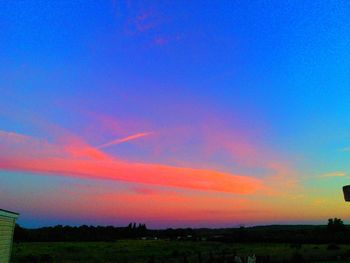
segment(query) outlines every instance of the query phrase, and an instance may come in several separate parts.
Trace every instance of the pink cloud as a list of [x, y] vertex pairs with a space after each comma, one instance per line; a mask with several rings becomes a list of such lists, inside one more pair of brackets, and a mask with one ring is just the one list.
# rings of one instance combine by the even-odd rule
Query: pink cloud
[[169, 41], [170, 40], [163, 37], [156, 37], [154, 40], [154, 44], [161, 46], [162, 46], [168, 43]]
[[173, 35], [169, 36], [170, 35], [166, 36], [158, 36], [153, 39], [153, 43], [158, 46], [162, 46], [166, 45], [170, 43], [174, 43], [178, 42], [183, 38], [179, 35]]
[[[160, 220], [164, 221], [178, 219], [185, 221], [197, 220], [202, 221], [227, 221], [241, 219], [242, 221], [253, 215], [257, 217], [257, 211], [260, 210], [263, 216], [268, 215], [269, 210], [258, 202], [245, 199], [211, 195], [196, 195], [185, 193], [178, 193], [158, 192], [152, 195], [140, 193], [105, 194], [94, 196], [94, 200], [108, 204], [103, 210], [108, 208], [117, 213], [112, 216], [133, 217], [138, 217], [148, 221]], [[125, 210], [120, 203], [128, 204], [128, 210]], [[105, 215], [105, 211], [100, 211], [101, 216]], [[250, 210], [246, 207], [255, 207], [255, 209]], [[150, 202], [153, 207], [149, 207]]]
[[[44, 216], [50, 211], [54, 215], [59, 214], [62, 218], [74, 216], [84, 218], [84, 220], [98, 220], [98, 222], [104, 222], [110, 220], [115, 222], [121, 220], [128, 222], [135, 220], [159, 225], [159, 223], [164, 224], [171, 221], [171, 225], [184, 224], [188, 225], [192, 222], [197, 226], [200, 224], [228, 224], [232, 225], [235, 222], [246, 222], [253, 219], [256, 221], [275, 217], [273, 211], [269, 206], [258, 200], [250, 200], [246, 198], [223, 194], [204, 192], [176, 191], [158, 190], [153, 187], [149, 187], [133, 191], [123, 190], [115, 191], [109, 190], [102, 192], [94, 190], [81, 192], [78, 188], [70, 188], [57, 191], [44, 202], [40, 196], [32, 197], [36, 202], [38, 213]], [[70, 202], [73, 198], [76, 202]], [[50, 205], [56, 202], [55, 206]], [[94, 211], [93, 216], [91, 211]]]
[[154, 15], [153, 16], [151, 12], [146, 12], [136, 16], [136, 17], [134, 21], [135, 23], [135, 25], [138, 31], [143, 32], [147, 31], [155, 27], [157, 23], [155, 20]]
[[[167, 165], [150, 163], [133, 163], [118, 159], [105, 154], [99, 150], [91, 147], [85, 147], [79, 148], [78, 145], [73, 147], [65, 145], [63, 146], [50, 144], [39, 140], [31, 139], [19, 143], [5, 135], [0, 138], [1, 147], [0, 158], [0, 169], [7, 170], [33, 172], [47, 174], [54, 174], [87, 178], [105, 179], [159, 185], [199, 190], [208, 191], [215, 191], [242, 194], [250, 194], [266, 188], [261, 180], [251, 177], [226, 173], [210, 170], [171, 166]], [[34, 140], [36, 147], [33, 147]], [[10, 151], [15, 148], [17, 151]]]

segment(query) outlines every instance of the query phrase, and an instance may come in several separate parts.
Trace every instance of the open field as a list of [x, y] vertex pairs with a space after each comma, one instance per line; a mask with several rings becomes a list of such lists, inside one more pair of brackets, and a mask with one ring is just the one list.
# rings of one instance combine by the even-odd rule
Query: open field
[[113, 242], [48, 242], [22, 243], [14, 244], [12, 254], [12, 262], [102, 262], [116, 262], [120, 263], [143, 262], [197, 262], [233, 262], [233, 255], [238, 255], [242, 256], [254, 254], [259, 255], [270, 255], [270, 262], [303, 262], [303, 260], [309, 262], [350, 262], [350, 245], [319, 245], [307, 244], [300, 247], [287, 244], [265, 243], [243, 244], [245, 243], [233, 243], [227, 244], [215, 242], [199, 241], [195, 242], [191, 241], [144, 240], [121, 240]]

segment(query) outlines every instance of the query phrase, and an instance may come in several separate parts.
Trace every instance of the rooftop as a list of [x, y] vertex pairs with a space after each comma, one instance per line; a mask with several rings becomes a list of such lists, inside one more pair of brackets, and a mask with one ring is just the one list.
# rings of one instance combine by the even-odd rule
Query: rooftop
[[17, 218], [19, 215], [19, 213], [14, 212], [2, 209], [0, 209], [0, 216], [4, 216], [13, 218]]

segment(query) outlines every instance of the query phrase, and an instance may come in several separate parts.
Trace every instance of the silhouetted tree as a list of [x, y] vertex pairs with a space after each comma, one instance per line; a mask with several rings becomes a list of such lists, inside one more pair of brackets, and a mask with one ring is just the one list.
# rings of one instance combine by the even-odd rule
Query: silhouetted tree
[[23, 228], [18, 224], [15, 225], [14, 234], [14, 240], [15, 242], [24, 241], [28, 241], [29, 239], [28, 233], [26, 229]]
[[148, 261], [148, 263], [155, 263], [155, 256], [154, 255], [150, 256], [150, 257]]
[[183, 263], [188, 263], [187, 255], [185, 253], [183, 256]]
[[210, 251], [209, 256], [208, 263], [213, 263], [214, 261], [214, 257], [212, 251]]
[[345, 230], [345, 226], [342, 220], [337, 218], [331, 218], [329, 219], [328, 220], [327, 229], [333, 232], [339, 232]]

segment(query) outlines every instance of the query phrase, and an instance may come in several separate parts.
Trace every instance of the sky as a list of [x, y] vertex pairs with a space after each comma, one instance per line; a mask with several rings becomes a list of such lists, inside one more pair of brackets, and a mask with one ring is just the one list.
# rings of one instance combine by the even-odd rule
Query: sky
[[18, 223], [27, 228], [54, 225], [126, 225], [130, 222], [141, 222], [152, 228], [181, 227], [232, 227], [244, 225], [284, 224], [323, 224], [331, 217], [338, 217], [350, 224], [350, 205], [343, 200], [342, 186], [350, 183], [350, 5], [346, 0], [322, 1], [131, 1], [127, 0], [83, 1], [1, 1], [0, 6], [0, 208], [20, 212]]

